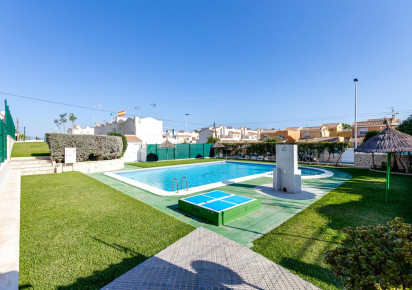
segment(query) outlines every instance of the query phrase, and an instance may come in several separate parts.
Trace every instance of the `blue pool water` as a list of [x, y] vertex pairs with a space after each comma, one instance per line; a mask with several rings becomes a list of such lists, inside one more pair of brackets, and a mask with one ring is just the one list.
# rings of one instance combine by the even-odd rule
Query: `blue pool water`
[[238, 205], [246, 203], [250, 201], [255, 200], [254, 199], [227, 193], [222, 191], [212, 191], [212, 192], [201, 194], [186, 198], [181, 199], [203, 207], [216, 211], [223, 211]]
[[[181, 179], [184, 175], [187, 179], [189, 188], [220, 182], [251, 175], [264, 173], [273, 171], [276, 165], [268, 164], [229, 162], [221, 162], [217, 163], [198, 164], [179, 167], [169, 167], [150, 170], [138, 170], [116, 173], [117, 175], [139, 182], [167, 191], [172, 192], [172, 179], [177, 177], [179, 184], [179, 189], [181, 186]], [[308, 175], [316, 175], [321, 174], [324, 172], [314, 169], [300, 168], [303, 176]]]

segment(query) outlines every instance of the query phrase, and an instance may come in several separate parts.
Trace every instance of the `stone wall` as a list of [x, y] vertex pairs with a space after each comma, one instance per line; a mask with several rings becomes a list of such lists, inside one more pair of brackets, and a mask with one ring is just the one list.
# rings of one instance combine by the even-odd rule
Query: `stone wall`
[[[373, 166], [372, 155], [371, 153], [355, 153], [355, 157], [354, 166], [360, 168], [370, 168]], [[387, 161], [387, 154], [385, 153], [376, 153], [374, 154], [375, 166], [380, 167], [382, 163]], [[402, 162], [406, 165], [408, 156], [403, 154], [402, 158]], [[401, 168], [402, 168], [400, 164], [397, 165]], [[393, 157], [392, 160], [393, 162]]]

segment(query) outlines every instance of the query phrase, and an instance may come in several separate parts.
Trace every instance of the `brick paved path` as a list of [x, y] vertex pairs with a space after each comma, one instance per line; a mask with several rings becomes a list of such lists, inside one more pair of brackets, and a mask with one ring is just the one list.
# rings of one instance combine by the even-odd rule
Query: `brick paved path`
[[146, 261], [126, 273], [107, 285], [102, 289], [319, 289], [303, 279], [246, 247], [204, 228], [200, 227]]

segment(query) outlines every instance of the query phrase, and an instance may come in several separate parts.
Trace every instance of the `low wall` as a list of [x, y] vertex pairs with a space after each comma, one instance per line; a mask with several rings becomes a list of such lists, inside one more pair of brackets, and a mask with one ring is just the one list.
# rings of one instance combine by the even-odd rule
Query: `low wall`
[[7, 159], [9, 160], [11, 156], [12, 151], [14, 143], [17, 142], [14, 139], [9, 136], [7, 136]]
[[5, 184], [8, 176], [10, 172], [9, 160], [7, 160], [0, 164], [0, 195], [2, 194], [4, 187]]
[[[373, 166], [372, 154], [370, 153], [355, 153], [355, 155], [354, 166], [360, 168], [372, 168]], [[380, 167], [382, 163], [387, 161], [387, 154], [385, 153], [376, 153], [374, 154], [375, 166]], [[402, 161], [406, 166], [408, 156], [406, 155], [402, 155]], [[397, 165], [401, 168], [400, 164]]]
[[113, 160], [91, 161], [77, 162], [79, 163], [65, 165], [60, 163], [56, 164], [56, 173], [71, 171], [76, 171], [84, 173], [100, 172], [111, 171], [119, 170], [124, 168], [124, 159], [115, 159]]
[[7, 158], [4, 162], [0, 164], [0, 194], [1, 194], [8, 176], [10, 171], [9, 161], [10, 161], [12, 150], [15, 140], [9, 136], [7, 136]]

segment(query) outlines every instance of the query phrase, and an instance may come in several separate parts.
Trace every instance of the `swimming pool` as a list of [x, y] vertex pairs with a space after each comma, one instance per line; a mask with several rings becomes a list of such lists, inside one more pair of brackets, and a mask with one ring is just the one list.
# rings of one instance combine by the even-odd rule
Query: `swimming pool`
[[[224, 185], [243, 181], [265, 175], [270, 176], [277, 165], [272, 164], [268, 164], [245, 162], [223, 161], [219, 162], [173, 166], [169, 166], [158, 168], [141, 169], [128, 171], [105, 173], [107, 175], [122, 181], [160, 195], [169, 195], [174, 194], [172, 186], [172, 179], [176, 178], [179, 185], [179, 194], [187, 194]], [[299, 167], [302, 171], [302, 177], [317, 176], [323, 175], [325, 171], [318, 169], [303, 167]], [[186, 177], [189, 190], [186, 190], [186, 180], [182, 177]], [[173, 186], [176, 191], [176, 179]]]

